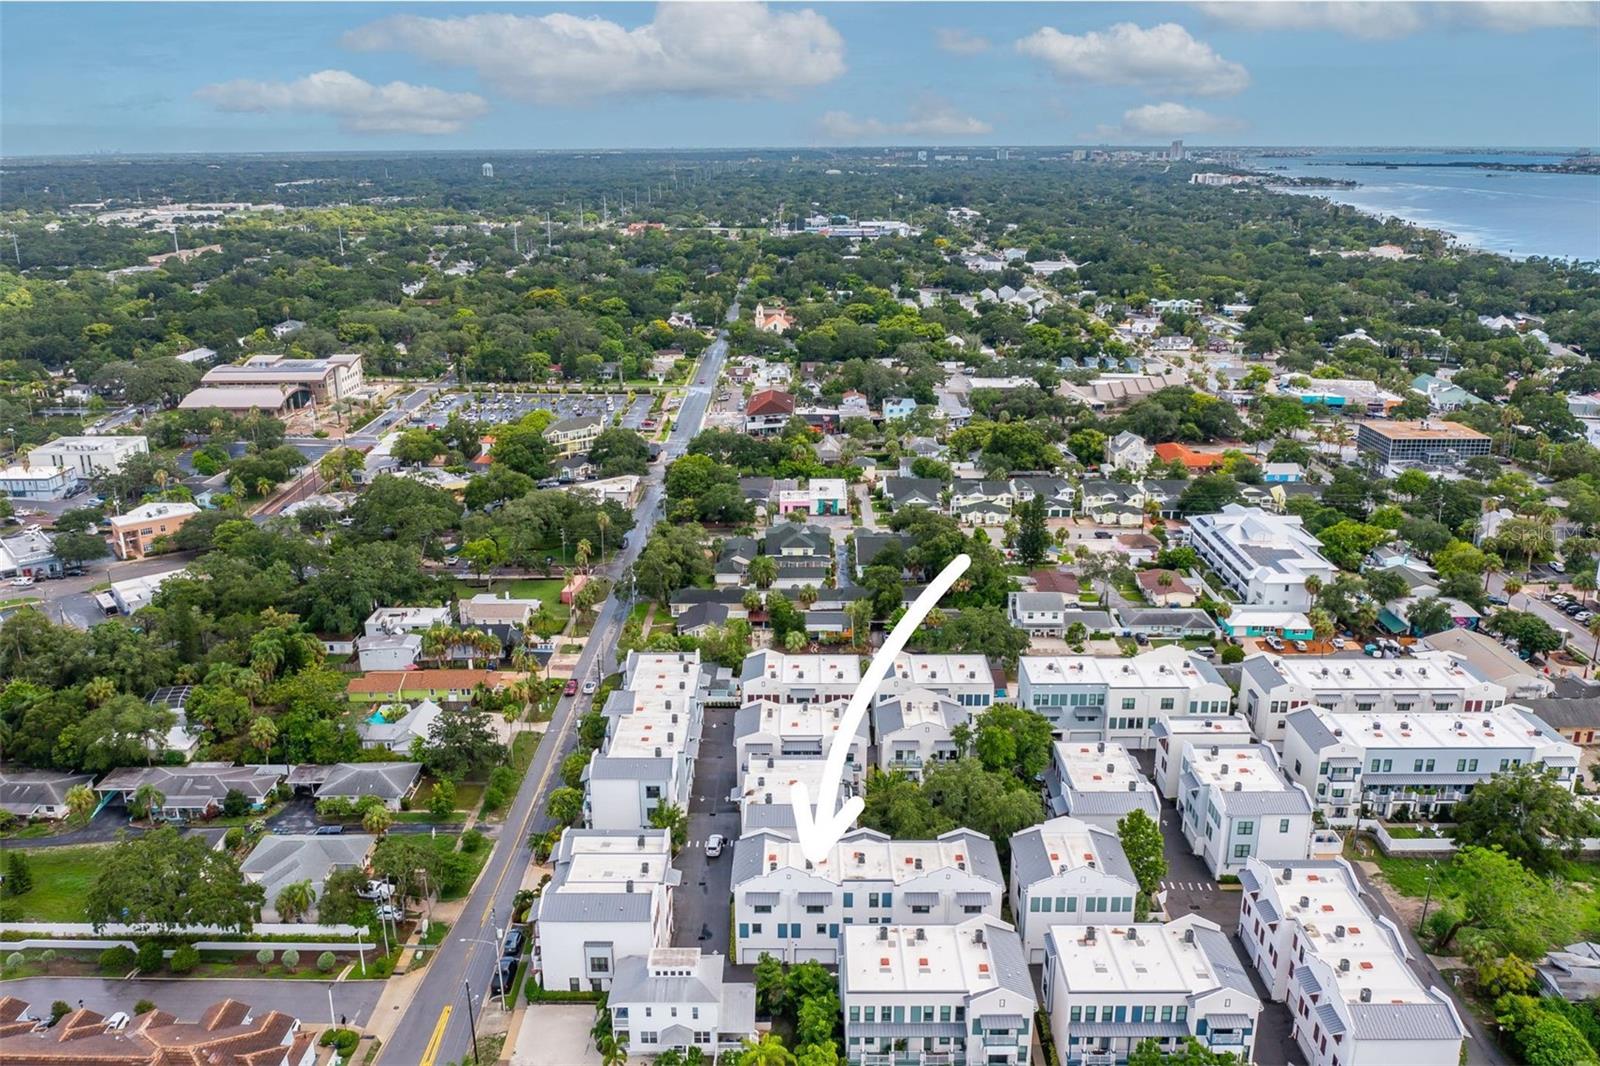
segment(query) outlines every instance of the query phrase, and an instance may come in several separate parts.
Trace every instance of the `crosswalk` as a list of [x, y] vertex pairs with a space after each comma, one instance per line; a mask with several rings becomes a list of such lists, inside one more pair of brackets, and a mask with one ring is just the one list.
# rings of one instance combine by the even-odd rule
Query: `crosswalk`
[[1183, 891], [1190, 892], [1213, 891], [1218, 887], [1214, 882], [1204, 881], [1170, 881], [1162, 880], [1159, 887], [1165, 891]]

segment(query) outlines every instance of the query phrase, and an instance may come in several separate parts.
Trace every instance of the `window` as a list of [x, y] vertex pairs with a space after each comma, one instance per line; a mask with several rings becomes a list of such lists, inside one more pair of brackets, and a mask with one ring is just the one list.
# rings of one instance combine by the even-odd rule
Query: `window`
[[1290, 832], [1290, 818], [1281, 818], [1279, 824], [1279, 831], [1281, 835]]
[[763, 931], [763, 927], [762, 923], [752, 923], [750, 927], [751, 933], [755, 935], [761, 935]]
[[609, 959], [602, 957], [592, 957], [590, 960], [590, 973], [605, 973], [609, 972]]
[[1093, 1005], [1084, 1006], [1084, 1021], [1091, 1023], [1096, 1021], [1097, 1008]]
[[1248, 836], [1253, 835], [1253, 822], [1240, 820], [1236, 824], [1236, 835], [1241, 836]]
[[760, 904], [753, 907], [754, 913], [761, 914], [771, 914], [773, 911], [773, 906], [769, 904]]
[[658, 799], [661, 795], [661, 789], [659, 785], [647, 785], [645, 789], [646, 798], [653, 799]]
[[1476, 772], [1478, 769], [1478, 758], [1473, 758], [1468, 760], [1468, 766], [1467, 768], [1469, 772]]
[[1160, 710], [1172, 710], [1174, 707], [1174, 697], [1163, 697], [1160, 701]]
[[1457, 764], [1457, 771], [1458, 773], [1467, 771], [1466, 770], [1467, 759], [1458, 759]]
[[1078, 1006], [1073, 1006], [1070, 1011], [1069, 1023], [1078, 1023], [1082, 1021], [1082, 1008]]
[[824, 936], [830, 935], [828, 933], [829, 927], [827, 923], [818, 923], [816, 926], [817, 935]]
[[1136, 703], [1136, 699], [1132, 697], [1124, 697], [1121, 702], [1123, 710], [1134, 710]]
[[843, 906], [848, 907], [853, 907], [853, 892], [845, 892], [843, 895]]
[[1175, 1022], [1185, 1022], [1187, 1018], [1187, 1006], [1180, 1005], [1175, 1008]]
[[1029, 911], [1033, 913], [1038, 913], [1041, 909], [1041, 898], [1036, 896], [1031, 896], [1029, 900]]
[[1236, 859], [1248, 858], [1251, 853], [1249, 844], [1238, 844], [1234, 846], [1233, 852]]
[[940, 1008], [940, 1022], [947, 1023], [951, 1021], [951, 1007], [948, 1005], [942, 1005]]
[[1173, 1019], [1173, 1009], [1171, 1005], [1166, 1005], [1161, 1008], [1161, 1014], [1160, 1021], [1163, 1023], [1171, 1023]]
[[879, 895], [876, 893], [869, 893], [869, 907], [876, 908], [879, 906]]
[[739, 923], [739, 935], [741, 939], [746, 938], [750, 935], [750, 927], [748, 923]]

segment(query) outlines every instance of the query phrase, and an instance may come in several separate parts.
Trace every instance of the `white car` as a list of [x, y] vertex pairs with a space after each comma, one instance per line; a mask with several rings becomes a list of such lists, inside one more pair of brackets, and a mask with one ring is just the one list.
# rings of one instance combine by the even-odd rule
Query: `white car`
[[1346, 646], [1346, 641], [1340, 637], [1334, 637], [1331, 643], [1335, 650], [1344, 650]]
[[707, 839], [705, 847], [706, 854], [708, 858], [717, 858], [722, 852], [726, 842], [724, 837], [720, 834], [711, 834]]
[[582, 689], [583, 694], [588, 695], [594, 694], [597, 690], [597, 684], [593, 679], [583, 682]]
[[31, 586], [35, 583], [35, 579], [30, 576], [20, 576], [11, 580], [10, 584], [15, 587], [27, 587]]

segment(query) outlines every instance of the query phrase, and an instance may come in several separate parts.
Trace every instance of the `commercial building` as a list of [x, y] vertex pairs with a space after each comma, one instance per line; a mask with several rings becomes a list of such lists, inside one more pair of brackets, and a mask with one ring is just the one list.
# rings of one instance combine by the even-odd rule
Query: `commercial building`
[[1241, 710], [1258, 738], [1282, 749], [1288, 716], [1303, 707], [1317, 707], [1341, 713], [1424, 714], [1475, 714], [1501, 706], [1507, 697], [1504, 687], [1485, 678], [1471, 663], [1437, 653], [1400, 659], [1350, 658], [1330, 659], [1259, 654], [1248, 657], [1242, 664], [1239, 696]]
[[306, 406], [310, 401], [310, 393], [307, 389], [276, 385], [226, 386], [203, 386], [195, 389], [183, 397], [178, 406], [179, 410], [214, 410], [244, 415], [258, 411], [275, 417]]
[[1308, 858], [1313, 828], [1313, 805], [1304, 786], [1285, 780], [1272, 747], [1260, 743], [1250, 747], [1199, 746], [1187, 744], [1180, 772], [1177, 806], [1182, 832], [1193, 853], [1202, 858], [1215, 878], [1237, 873], [1249, 858], [1296, 860]]
[[878, 768], [886, 772], [900, 772], [915, 780], [920, 780], [925, 770], [940, 762], [957, 759], [957, 750], [952, 738], [952, 731], [957, 725], [972, 722], [973, 711], [946, 697], [925, 689], [913, 689], [903, 694], [889, 698], [871, 708], [872, 726], [876, 747]]
[[305, 402], [330, 403], [351, 399], [364, 388], [362, 357], [359, 353], [340, 353], [321, 358], [293, 358], [279, 354], [254, 356], [239, 364], [214, 367], [203, 376], [201, 383], [206, 388], [250, 388], [277, 387], [294, 399], [300, 399], [292, 406], [302, 406]]
[[1455, 465], [1472, 457], [1491, 454], [1491, 437], [1461, 424], [1447, 421], [1424, 420], [1412, 422], [1374, 421], [1358, 423], [1356, 443], [1359, 450], [1373, 454], [1385, 465], [1396, 464]]
[[1134, 810], [1141, 810], [1159, 825], [1160, 802], [1154, 787], [1122, 745], [1112, 742], [1057, 741], [1054, 745], [1052, 763], [1046, 773], [1047, 804], [1055, 815], [1065, 814], [1114, 831], [1119, 820]]
[[672, 805], [688, 811], [690, 785], [701, 734], [705, 681], [698, 651], [667, 653], [630, 652], [624, 666], [622, 687], [610, 694], [602, 709], [608, 727], [604, 743], [584, 771], [586, 823], [596, 828], [632, 829], [650, 826], [650, 815], [659, 806]]
[[1050, 719], [1054, 733], [1069, 740], [1090, 742], [1113, 741], [1140, 749], [1150, 747], [1154, 723], [1188, 715], [1213, 715], [1230, 711], [1233, 692], [1211, 664], [1177, 645], [1167, 645], [1123, 660], [1090, 656], [1024, 656], [1019, 663], [1018, 703]]
[[683, 1052], [695, 1047], [709, 1060], [737, 1049], [743, 1040], [755, 1038], [755, 987], [752, 983], [725, 981], [725, 959], [723, 955], [702, 953], [698, 948], [657, 947], [644, 956], [621, 957], [606, 1000], [614, 1037], [633, 1053], [654, 1056], [673, 1049]]
[[147, 556], [158, 538], [171, 537], [201, 510], [196, 504], [185, 502], [154, 502], [140, 505], [121, 515], [114, 515], [107, 519], [111, 532], [111, 545], [116, 557], [125, 560], [139, 559]]
[[899, 925], [855, 926], [843, 930], [839, 982], [847, 1061], [853, 1066], [907, 1062], [945, 1063], [957, 1066], [1027, 1066], [1036, 999], [1017, 932], [999, 920], [985, 915], [954, 926]]
[[[1009, 899], [1030, 966], [1045, 963], [1047, 934], [1055, 925], [1123, 920], [1132, 915], [1139, 890], [1137, 880], [1116, 833], [1071, 817], [1057, 817], [1011, 836]], [[1112, 914], [1124, 916], [1114, 919], [1102, 916]]]
[[119, 612], [129, 616], [151, 603], [155, 595], [167, 581], [187, 575], [187, 567], [174, 569], [113, 582], [109, 591], [97, 594], [96, 600], [107, 613]]
[[682, 877], [671, 865], [670, 831], [655, 829], [621, 830], [568, 828], [552, 856], [553, 875], [535, 904], [537, 944], [543, 967], [544, 987], [549, 990], [604, 991], [610, 988], [622, 960], [631, 956], [647, 957], [656, 946], [670, 943], [672, 914], [671, 893]]
[[1154, 753], [1154, 778], [1158, 791], [1164, 799], [1177, 800], [1180, 772], [1189, 746], [1235, 748], [1248, 747], [1257, 743], [1246, 720], [1240, 716], [1229, 714], [1172, 718], [1158, 723], [1152, 728]]
[[1389, 411], [1402, 402], [1402, 397], [1368, 380], [1358, 379], [1301, 378], [1296, 374], [1291, 381], [1279, 385], [1278, 392], [1282, 395], [1299, 399], [1305, 406], [1318, 406], [1340, 413], [1356, 413], [1377, 418], [1385, 417]]
[[1240, 875], [1242, 892], [1239, 936], [1248, 960], [1268, 989], [1270, 999], [1287, 1003], [1293, 1023], [1292, 1037], [1311, 1066], [1391, 1066], [1457, 1066], [1467, 1031], [1449, 996], [1438, 987], [1424, 984], [1409, 964], [1411, 957], [1398, 927], [1364, 901], [1356, 876], [1344, 860], [1275, 862], [1251, 859]]
[[1290, 778], [1304, 786], [1332, 826], [1349, 825], [1365, 815], [1387, 819], [1403, 807], [1414, 816], [1445, 819], [1451, 806], [1493, 775], [1528, 763], [1551, 768], [1564, 788], [1572, 788], [1579, 770], [1580, 750], [1526, 708], [1510, 705], [1490, 710], [1450, 714], [1381, 712], [1338, 713], [1311, 706], [1290, 714], [1283, 746], [1283, 768]]
[[147, 437], [131, 436], [73, 436], [61, 437], [39, 446], [28, 453], [29, 467], [49, 467], [72, 470], [79, 478], [85, 479], [118, 472], [130, 457], [149, 453]]
[[80, 480], [72, 469], [49, 466], [35, 466], [28, 462], [0, 469], [0, 493], [15, 499], [32, 500], [61, 500], [79, 488]]
[[0, 537], [0, 578], [32, 577], [37, 578], [60, 577], [63, 569], [51, 536], [36, 526], [29, 526], [16, 533]]
[[1191, 1037], [1215, 1052], [1235, 1054], [1243, 1063], [1251, 1061], [1261, 1003], [1228, 935], [1214, 923], [1195, 915], [1186, 915], [1166, 924], [1058, 925], [1047, 934], [1042, 994], [1060, 1066], [1095, 1066], [1126, 1062], [1133, 1048], [1146, 1039], [1155, 1039], [1163, 1052], [1177, 1052]]
[[1306, 531], [1299, 517], [1269, 513], [1261, 509], [1226, 503], [1220, 513], [1195, 515], [1189, 519], [1190, 543], [1214, 571], [1247, 604], [1301, 611], [1310, 610], [1314, 598], [1306, 587], [1306, 580], [1313, 577], [1324, 584], [1332, 580], [1336, 568], [1319, 552], [1320, 542]]
[[735, 845], [731, 877], [739, 963], [755, 963], [763, 953], [786, 962], [816, 961], [831, 965], [837, 962], [841, 930], [860, 925], [953, 925], [980, 915], [999, 916], [1006, 889], [994, 842], [970, 830], [958, 829], [927, 841], [892, 840], [875, 830], [858, 829], [844, 835], [819, 863], [807, 862], [798, 844], [784, 836], [765, 832], [744, 836]]
[[547, 427], [544, 434], [545, 438], [563, 458], [588, 452], [605, 427], [605, 419], [596, 415], [571, 418], [554, 422]]

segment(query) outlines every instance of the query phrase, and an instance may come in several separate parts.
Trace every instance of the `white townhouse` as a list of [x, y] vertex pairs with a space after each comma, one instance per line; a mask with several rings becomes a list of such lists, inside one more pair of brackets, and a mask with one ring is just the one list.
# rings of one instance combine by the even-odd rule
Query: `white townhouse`
[[952, 700], [976, 714], [989, 707], [995, 700], [997, 689], [994, 675], [985, 656], [976, 654], [922, 654], [900, 653], [877, 690], [876, 701], [880, 702], [917, 689], [927, 690]]
[[1412, 957], [1398, 928], [1383, 913], [1368, 906], [1354, 872], [1344, 860], [1276, 862], [1251, 859], [1240, 876], [1242, 891], [1239, 935], [1249, 962], [1268, 989], [1271, 1000], [1285, 1002], [1291, 1014], [1293, 1039], [1311, 1066], [1457, 1066], [1468, 1032], [1449, 995], [1437, 986], [1423, 984], [1409, 963]]
[[83, 480], [118, 472], [132, 456], [149, 453], [147, 437], [139, 435], [109, 435], [105, 436], [65, 436], [36, 447], [27, 454], [28, 465], [33, 468], [49, 468], [69, 470]]
[[1214, 878], [1237, 874], [1249, 858], [1296, 860], [1308, 858], [1314, 825], [1313, 805], [1304, 786], [1285, 780], [1272, 747], [1259, 744], [1250, 747], [1188, 746], [1183, 756], [1177, 805], [1182, 832], [1193, 853], [1203, 859]]
[[839, 996], [843, 1013], [846, 1059], [850, 1066], [877, 1066], [912, 1062], [961, 1066], [1027, 1066], [1033, 1037], [1032, 1028], [1037, 1001], [1019, 939], [1013, 928], [996, 918], [982, 915], [957, 925], [927, 926], [918, 923], [844, 929], [839, 970]]
[[764, 699], [783, 704], [805, 704], [849, 699], [859, 684], [861, 677], [861, 661], [858, 656], [846, 654], [800, 655], [765, 649], [747, 656], [742, 666], [740, 678], [742, 700], [746, 703]]
[[649, 826], [651, 811], [668, 803], [687, 811], [694, 765], [701, 735], [706, 685], [698, 651], [661, 653], [633, 651], [624, 664], [622, 687], [610, 694], [601, 711], [608, 722], [605, 740], [584, 771], [586, 819], [595, 828], [635, 829]]
[[863, 716], [853, 737], [844, 739], [839, 736], [847, 701], [806, 704], [784, 704], [768, 699], [761, 699], [744, 704], [734, 715], [734, 745], [739, 767], [744, 768], [769, 758], [824, 758], [832, 742], [847, 742], [846, 774], [858, 779], [865, 771], [868, 759], [869, 737], [867, 718]]
[[1146, 1039], [1156, 1039], [1164, 1052], [1178, 1051], [1191, 1037], [1215, 1052], [1235, 1054], [1243, 1062], [1251, 1061], [1261, 1002], [1227, 932], [1199, 915], [1186, 915], [1171, 922], [1106, 925], [1059, 925], [1048, 931], [1041, 991], [1060, 1066], [1104, 1066], [1127, 1062], [1132, 1049]]
[[1078, 599], [1057, 591], [1013, 591], [1008, 594], [1007, 613], [1010, 624], [1027, 632], [1030, 637], [1062, 637], [1068, 625], [1069, 614], [1075, 617], [1082, 604]]
[[745, 836], [735, 843], [731, 880], [736, 928], [736, 962], [755, 963], [764, 953], [786, 962], [816, 961], [831, 965], [837, 963], [840, 932], [853, 926], [902, 924], [953, 925], [984, 914], [998, 919], [1006, 892], [1003, 872], [993, 841], [969, 830], [957, 829], [927, 841], [892, 840], [875, 830], [857, 829], [843, 836], [820, 863], [809, 863], [793, 840], [768, 832]]
[[886, 772], [899, 771], [914, 780], [919, 780], [932, 763], [957, 759], [957, 749], [952, 738], [952, 730], [958, 725], [972, 722], [973, 712], [955, 701], [926, 689], [913, 689], [877, 704], [871, 711], [877, 767]]
[[672, 914], [671, 895], [682, 875], [672, 867], [669, 830], [615, 830], [568, 828], [552, 857], [553, 875], [535, 904], [537, 951], [541, 959], [546, 990], [601, 991], [610, 988], [621, 960], [630, 956], [647, 956], [655, 946], [670, 943]]
[[[1045, 963], [1047, 932], [1056, 925], [1126, 920], [1133, 914], [1138, 890], [1137, 880], [1115, 832], [1069, 817], [1057, 817], [1011, 836], [1009, 899], [1030, 966]], [[1101, 916], [1112, 914], [1123, 916], [1115, 919]]]
[[1118, 820], [1135, 810], [1143, 810], [1156, 824], [1160, 823], [1160, 801], [1155, 789], [1123, 746], [1114, 742], [1057, 741], [1054, 745], [1052, 763], [1046, 773], [1047, 806], [1054, 815], [1068, 815], [1115, 832]]
[[1506, 700], [1506, 688], [1483, 675], [1477, 667], [1441, 652], [1401, 659], [1289, 657], [1260, 654], [1248, 657], [1241, 665], [1240, 708], [1258, 738], [1282, 749], [1289, 715], [1302, 708], [1315, 707], [1342, 713], [1429, 714], [1475, 714], [1501, 706]]
[[699, 948], [656, 947], [646, 955], [627, 956], [619, 960], [606, 1001], [614, 1036], [636, 1054], [657, 1055], [672, 1049], [683, 1052], [696, 1047], [708, 1060], [737, 1049], [743, 1040], [756, 1037], [754, 984], [725, 980], [725, 956], [702, 953]]
[[1486, 711], [1456, 714], [1375, 712], [1340, 713], [1310, 707], [1290, 714], [1282, 762], [1286, 774], [1305, 787], [1332, 826], [1352, 825], [1359, 817], [1390, 817], [1402, 806], [1415, 816], [1446, 818], [1450, 807], [1495, 774], [1529, 763], [1553, 769], [1564, 787], [1572, 788], [1578, 774], [1581, 751], [1525, 707], [1509, 705]]
[[1092, 656], [1024, 656], [1019, 663], [1018, 704], [1050, 719], [1054, 733], [1070, 740], [1094, 741], [1111, 740], [1139, 749], [1151, 747], [1154, 722], [1190, 715], [1227, 714], [1232, 707], [1233, 691], [1210, 663], [1177, 645], [1166, 645], [1130, 658], [1100, 658]]
[[[740, 810], [740, 836], [766, 831], [793, 838], [796, 831], [792, 802], [796, 784], [805, 783], [814, 813], [821, 797], [826, 759], [813, 757], [770, 757], [753, 757], [749, 763], [738, 767], [739, 778], [733, 798]], [[835, 805], [854, 794], [851, 777], [847, 773], [833, 799]]]
[[363, 628], [363, 635], [372, 638], [422, 632], [436, 625], [449, 626], [453, 623], [449, 607], [409, 606], [377, 607], [366, 619]]
[[1172, 718], [1155, 724], [1152, 729], [1155, 757], [1154, 776], [1158, 791], [1163, 798], [1175, 801], [1178, 795], [1179, 775], [1189, 745], [1231, 748], [1248, 747], [1257, 743], [1247, 722], [1243, 717], [1229, 714]]
[[1244, 603], [1300, 611], [1309, 610], [1315, 600], [1306, 586], [1307, 578], [1314, 577], [1324, 584], [1331, 581], [1337, 569], [1320, 553], [1320, 542], [1305, 530], [1300, 517], [1276, 514], [1230, 502], [1219, 513], [1195, 515], [1189, 519], [1189, 540], [1224, 583], [1236, 592]]

